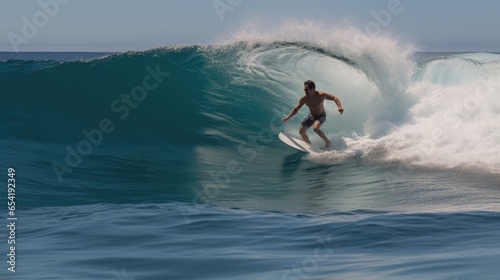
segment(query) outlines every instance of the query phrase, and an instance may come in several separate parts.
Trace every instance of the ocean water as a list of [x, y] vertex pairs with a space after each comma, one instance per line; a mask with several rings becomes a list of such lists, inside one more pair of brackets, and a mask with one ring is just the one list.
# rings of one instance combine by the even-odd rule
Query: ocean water
[[[0, 53], [0, 164], [5, 184], [0, 190], [4, 206], [0, 218], [8, 225], [8, 168], [15, 168], [16, 272], [9, 272], [9, 227], [2, 229], [0, 279], [368, 279], [500, 279], [500, 244], [500, 53], [428, 53], [389, 37], [366, 37], [358, 31], [310, 32], [311, 25], [273, 33], [241, 32], [223, 42], [207, 46], [179, 46], [124, 53]], [[341, 116], [332, 102], [326, 103], [327, 119], [323, 129], [333, 142], [334, 151], [305, 155], [282, 144], [277, 135], [281, 130], [298, 137], [298, 127], [308, 111], [304, 108], [286, 124], [280, 123], [301, 97], [303, 81], [313, 79], [319, 88], [339, 97], [346, 112]], [[314, 145], [322, 144], [318, 136], [309, 133]]]

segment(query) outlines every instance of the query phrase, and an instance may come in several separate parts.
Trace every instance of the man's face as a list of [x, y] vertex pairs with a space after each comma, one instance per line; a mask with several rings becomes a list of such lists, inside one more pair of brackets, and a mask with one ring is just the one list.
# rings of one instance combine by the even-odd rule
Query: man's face
[[310, 89], [308, 85], [305, 84], [304, 86], [304, 90], [306, 94], [309, 94], [310, 93]]

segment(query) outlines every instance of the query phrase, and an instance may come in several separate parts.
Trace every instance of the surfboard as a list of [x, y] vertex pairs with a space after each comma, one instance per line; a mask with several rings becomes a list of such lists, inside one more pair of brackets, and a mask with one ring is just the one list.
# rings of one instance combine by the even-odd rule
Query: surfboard
[[320, 153], [323, 151], [318, 147], [316, 147], [303, 141], [303, 140], [292, 137], [280, 132], [279, 135], [279, 139], [284, 143], [293, 148], [302, 152], [309, 153]]

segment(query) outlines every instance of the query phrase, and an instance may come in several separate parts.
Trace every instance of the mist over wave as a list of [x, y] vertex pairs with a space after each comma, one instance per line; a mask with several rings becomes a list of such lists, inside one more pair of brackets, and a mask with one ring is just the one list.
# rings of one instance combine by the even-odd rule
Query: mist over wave
[[[400, 161], [431, 167], [470, 168], [496, 173], [500, 172], [500, 101], [500, 83], [497, 78], [500, 72], [500, 55], [487, 53], [456, 54], [418, 61], [414, 46], [385, 35], [370, 37], [358, 30], [348, 27], [333, 30], [315, 22], [288, 22], [272, 30], [260, 32], [258, 27], [245, 27], [223, 43], [232, 45], [245, 41], [246, 48], [239, 59], [239, 65], [247, 75], [244, 79], [249, 84], [264, 84], [269, 80], [274, 81], [272, 92], [282, 92], [289, 100], [282, 101], [292, 107], [301, 95], [300, 82], [310, 78], [317, 82], [318, 88], [339, 96], [346, 111], [342, 117], [336, 116], [336, 106], [327, 105], [328, 116], [335, 119], [327, 122], [324, 127], [343, 151], [309, 157], [319, 162], [334, 163], [361, 153], [366, 158], [377, 158]], [[342, 135], [344, 139], [338, 139], [338, 135]]]

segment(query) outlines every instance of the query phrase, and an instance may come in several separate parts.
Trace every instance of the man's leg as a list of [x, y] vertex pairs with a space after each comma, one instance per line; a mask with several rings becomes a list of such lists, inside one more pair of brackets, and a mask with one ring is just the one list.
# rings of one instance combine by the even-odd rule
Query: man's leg
[[304, 141], [308, 143], [311, 143], [307, 135], [306, 131], [307, 131], [309, 127], [304, 125], [301, 125], [299, 131], [299, 133]]
[[325, 149], [325, 150], [330, 148], [329, 147], [331, 143], [324, 133], [320, 130], [320, 128], [322, 124], [319, 120], [316, 120], [313, 125], [313, 129], [325, 142], [325, 146], [322, 148]]

